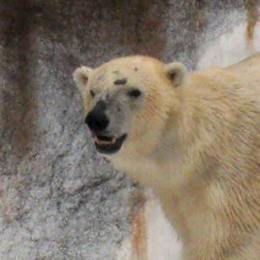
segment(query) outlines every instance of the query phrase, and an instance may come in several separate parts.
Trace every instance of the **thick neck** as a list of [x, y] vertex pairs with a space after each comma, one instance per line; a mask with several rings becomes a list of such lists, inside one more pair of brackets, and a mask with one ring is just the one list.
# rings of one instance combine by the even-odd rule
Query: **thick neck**
[[232, 130], [232, 124], [236, 119], [234, 112], [228, 105], [228, 96], [225, 92], [225, 87], [220, 86], [220, 90], [217, 90], [211, 81], [211, 87], [203, 89], [203, 86], [197, 85], [193, 80], [194, 84], [185, 86], [186, 89], [181, 89], [179, 93], [181, 102], [179, 111], [172, 110], [166, 125], [161, 146], [157, 148], [158, 154], [157, 159], [160, 164], [165, 167], [165, 175], [169, 173], [169, 182], [177, 188], [194, 185], [194, 188], [201, 179], [214, 178], [218, 163], [225, 152], [222, 147], [231, 138]]

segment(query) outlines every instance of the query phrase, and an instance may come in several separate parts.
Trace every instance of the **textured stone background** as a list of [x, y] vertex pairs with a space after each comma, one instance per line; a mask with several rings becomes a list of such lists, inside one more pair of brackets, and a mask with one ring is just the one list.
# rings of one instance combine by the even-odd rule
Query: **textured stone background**
[[109, 260], [115, 259], [115, 252], [128, 232], [130, 220], [131, 194], [137, 187], [121, 173], [116, 173], [111, 166], [95, 153], [86, 127], [83, 123], [84, 115], [81, 98], [71, 79], [72, 72], [79, 65], [96, 66], [114, 57], [131, 54], [147, 54], [167, 61], [178, 60], [185, 63], [189, 69], [194, 69], [207, 44], [248, 18], [248, 9], [250, 13], [249, 21], [253, 27], [256, 15], [255, 0], [246, 1], [238, 0], [192, 0], [188, 1], [172, 0], [76, 0], [72, 1], [68, 0], [0, 0], [0, 167], [0, 260], [72, 260]]

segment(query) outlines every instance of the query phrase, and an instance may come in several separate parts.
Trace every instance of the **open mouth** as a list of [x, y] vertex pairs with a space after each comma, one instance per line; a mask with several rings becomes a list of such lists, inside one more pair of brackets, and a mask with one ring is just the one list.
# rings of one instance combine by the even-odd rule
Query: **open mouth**
[[104, 154], [111, 154], [115, 153], [119, 151], [124, 141], [127, 136], [127, 134], [125, 134], [117, 138], [115, 137], [106, 136], [98, 135], [93, 135], [94, 140], [97, 151]]

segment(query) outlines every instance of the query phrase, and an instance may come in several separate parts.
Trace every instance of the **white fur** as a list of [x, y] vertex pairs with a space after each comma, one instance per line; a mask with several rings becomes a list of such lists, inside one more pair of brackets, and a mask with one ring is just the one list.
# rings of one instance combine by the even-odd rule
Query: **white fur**
[[85, 87], [88, 81], [89, 75], [91, 74], [92, 70], [90, 67], [82, 66], [81, 66], [74, 71], [73, 75], [73, 79], [81, 93], [84, 95], [85, 93], [86, 88]]

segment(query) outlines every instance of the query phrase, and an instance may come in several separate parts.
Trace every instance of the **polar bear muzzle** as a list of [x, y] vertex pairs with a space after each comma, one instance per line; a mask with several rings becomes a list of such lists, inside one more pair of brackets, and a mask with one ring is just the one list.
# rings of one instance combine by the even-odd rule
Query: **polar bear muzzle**
[[127, 136], [127, 134], [124, 134], [120, 136], [115, 136], [107, 129], [109, 125], [110, 121], [105, 112], [107, 107], [106, 103], [103, 101], [98, 101], [93, 110], [90, 111], [87, 116], [85, 120], [85, 122], [88, 126], [91, 131], [93, 139], [94, 139], [95, 145], [98, 152], [106, 154], [112, 154], [118, 152]]

